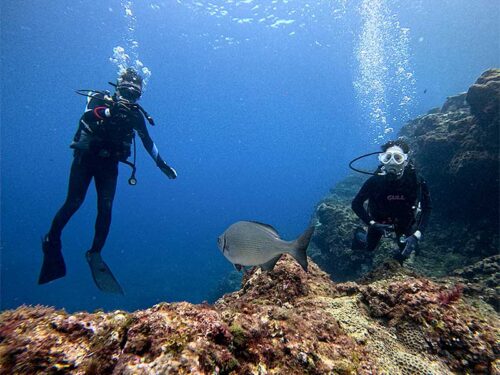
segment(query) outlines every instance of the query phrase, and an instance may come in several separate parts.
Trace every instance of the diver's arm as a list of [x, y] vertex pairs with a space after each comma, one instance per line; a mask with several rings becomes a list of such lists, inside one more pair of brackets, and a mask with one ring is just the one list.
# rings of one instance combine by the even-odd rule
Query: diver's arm
[[371, 187], [371, 179], [368, 179], [363, 185], [353, 200], [351, 206], [353, 210], [356, 214], [366, 225], [370, 225], [371, 218], [364, 206], [364, 202], [369, 199], [369, 194]]
[[170, 167], [162, 158], [159, 153], [158, 149], [149, 134], [144, 120], [141, 115], [141, 120], [138, 126], [134, 127], [141, 140], [145, 149], [153, 159], [158, 167], [166, 174], [168, 178], [173, 179], [177, 178], [177, 173], [174, 168]]

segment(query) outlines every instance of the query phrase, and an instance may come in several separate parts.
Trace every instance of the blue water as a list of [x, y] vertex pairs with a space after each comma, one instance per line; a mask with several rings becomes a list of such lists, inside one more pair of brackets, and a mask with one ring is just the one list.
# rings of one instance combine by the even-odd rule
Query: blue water
[[[500, 6], [493, 0], [426, 0], [407, 2], [372, 0], [380, 12], [368, 15], [361, 1], [262, 1], [223, 2], [193, 1], [37, 1], [20, 0], [1, 3], [1, 309], [14, 308], [22, 304], [52, 305], [70, 310], [117, 309], [135, 310], [162, 301], [203, 301], [232, 267], [216, 247], [216, 237], [235, 220], [250, 219], [273, 224], [285, 239], [293, 239], [305, 229], [316, 204], [336, 182], [348, 175], [347, 162], [355, 156], [376, 149], [375, 143], [391, 138], [407, 120], [443, 103], [446, 97], [466, 90], [485, 69], [500, 66], [499, 35]], [[107, 82], [117, 78], [117, 66], [109, 60], [117, 45], [139, 58], [152, 73], [141, 103], [156, 120], [157, 126], [148, 128], [163, 157], [178, 170], [178, 180], [167, 180], [138, 143], [138, 186], [128, 187], [129, 169], [121, 165], [111, 230], [103, 255], [126, 291], [125, 297], [103, 294], [94, 286], [84, 255], [92, 241], [96, 201], [92, 185], [85, 202], [67, 226], [62, 237], [68, 275], [43, 287], [36, 284], [42, 259], [40, 240], [65, 197], [72, 154], [68, 148], [86, 100], [72, 91], [81, 88], [108, 89]], [[381, 91], [369, 91], [377, 77], [383, 77]], [[385, 120], [375, 120], [379, 108]], [[384, 20], [393, 26], [381, 30]], [[379, 52], [384, 59], [370, 59]], [[382, 94], [383, 103], [373, 101]], [[124, 14], [127, 7], [134, 16]]]

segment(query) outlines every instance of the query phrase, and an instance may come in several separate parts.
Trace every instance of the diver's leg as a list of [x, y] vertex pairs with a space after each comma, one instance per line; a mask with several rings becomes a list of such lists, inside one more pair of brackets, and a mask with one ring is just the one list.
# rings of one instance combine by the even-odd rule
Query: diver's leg
[[113, 201], [116, 189], [118, 170], [118, 164], [108, 160], [103, 162], [103, 165], [99, 166], [98, 171], [95, 176], [95, 181], [98, 199], [98, 212], [96, 220], [94, 241], [91, 248], [86, 254], [86, 258], [89, 264], [94, 281], [97, 287], [104, 292], [123, 294], [123, 290], [107, 265], [103, 260], [100, 253], [106, 240], [110, 227]]
[[61, 251], [62, 247], [60, 238], [62, 230], [72, 216], [81, 205], [83, 201], [92, 177], [91, 172], [82, 161], [82, 157], [76, 157], [73, 162], [71, 169], [67, 199], [56, 215], [52, 223], [50, 230], [42, 240], [43, 258], [42, 266], [38, 281], [39, 284], [44, 284], [62, 277], [66, 276], [66, 268], [63, 256]]
[[71, 168], [67, 195], [66, 200], [53, 219], [51, 227], [46, 237], [47, 240], [51, 242], [60, 242], [61, 232], [75, 212], [79, 209], [85, 198], [88, 187], [92, 178], [92, 173], [81, 156], [75, 156]]
[[103, 248], [109, 232], [112, 216], [112, 206], [116, 190], [118, 171], [118, 164], [107, 160], [99, 169], [95, 176], [95, 182], [97, 194], [97, 216], [95, 224], [95, 234], [92, 246], [90, 251], [95, 252], [100, 252]]
[[378, 245], [383, 234], [383, 233], [379, 231], [372, 228], [369, 228], [367, 234], [367, 241], [366, 250], [370, 251], [374, 251], [377, 246]]

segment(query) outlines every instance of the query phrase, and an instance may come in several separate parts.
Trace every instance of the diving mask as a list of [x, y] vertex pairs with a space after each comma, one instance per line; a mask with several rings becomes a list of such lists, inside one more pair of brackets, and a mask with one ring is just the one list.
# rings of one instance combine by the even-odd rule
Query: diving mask
[[389, 148], [386, 152], [379, 154], [379, 160], [382, 164], [386, 165], [391, 164], [401, 165], [405, 163], [408, 159], [408, 155], [398, 150], [395, 150], [389, 151]]
[[140, 86], [133, 83], [127, 82], [121, 82], [116, 88], [120, 97], [121, 97], [128, 101], [134, 102], [138, 100], [142, 94], [142, 91]]
[[408, 154], [404, 153], [400, 147], [396, 146], [392, 146], [384, 152], [379, 154], [379, 161], [383, 164], [382, 169], [385, 175], [390, 179], [397, 179], [403, 175], [405, 167], [408, 163]]

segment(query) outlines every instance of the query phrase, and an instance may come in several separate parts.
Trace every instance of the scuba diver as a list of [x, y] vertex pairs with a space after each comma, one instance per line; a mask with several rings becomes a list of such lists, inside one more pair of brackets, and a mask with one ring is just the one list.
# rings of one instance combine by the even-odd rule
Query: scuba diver
[[164, 174], [170, 179], [176, 179], [177, 172], [163, 160], [148, 132], [144, 117], [153, 125], [153, 120], [137, 102], [142, 94], [143, 80], [134, 69], [129, 68], [118, 77], [117, 84], [110, 83], [116, 88], [112, 97], [108, 91], [78, 90], [77, 93], [87, 97], [87, 104], [84, 112], [80, 119], [77, 131], [70, 146], [74, 151], [74, 157], [71, 168], [67, 198], [55, 216], [49, 231], [42, 239], [42, 246], [44, 257], [38, 283], [43, 284], [65, 276], [66, 270], [64, 259], [62, 255], [61, 234], [64, 227], [83, 202], [90, 183], [93, 177], [97, 193], [97, 215], [93, 243], [86, 255], [95, 283], [101, 291], [124, 294], [121, 287], [100, 255], [108, 235], [111, 221], [113, 200], [115, 195], [118, 172], [118, 165], [120, 161], [132, 166], [133, 170], [129, 183], [135, 186], [135, 164], [126, 160], [131, 154], [130, 146], [134, 143], [134, 160], [135, 158], [135, 132], [139, 135], [144, 147]]
[[[363, 185], [351, 203], [354, 213], [369, 227], [367, 232], [361, 227], [356, 228], [352, 245], [353, 250], [363, 249], [369, 251], [374, 251], [383, 236], [389, 237], [394, 232], [400, 252], [394, 256], [401, 264], [416, 249], [428, 222], [431, 210], [431, 198], [426, 182], [417, 172], [413, 164], [409, 159], [410, 148], [405, 141], [399, 139], [394, 141], [390, 141], [383, 145], [381, 153], [370, 153], [353, 160], [349, 166], [356, 171], [373, 175]], [[377, 154], [381, 164], [375, 173], [363, 172], [351, 166], [354, 161], [372, 154]], [[364, 206], [365, 201], [369, 202], [366, 210]]]

